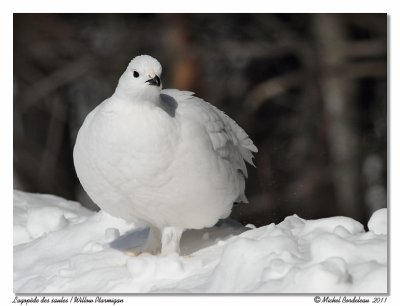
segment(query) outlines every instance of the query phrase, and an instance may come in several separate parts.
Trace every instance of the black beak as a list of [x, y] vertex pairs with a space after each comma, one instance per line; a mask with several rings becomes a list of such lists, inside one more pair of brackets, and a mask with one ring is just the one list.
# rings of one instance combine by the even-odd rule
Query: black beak
[[161, 83], [160, 78], [156, 75], [155, 77], [146, 81], [148, 83], [150, 84], [148, 85], [154, 85], [158, 87], [159, 87]]

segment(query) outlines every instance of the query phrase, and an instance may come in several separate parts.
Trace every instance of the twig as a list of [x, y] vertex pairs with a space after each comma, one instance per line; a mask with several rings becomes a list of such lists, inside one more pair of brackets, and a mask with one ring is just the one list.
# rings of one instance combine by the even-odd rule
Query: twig
[[289, 90], [290, 89], [299, 85], [303, 82], [304, 77], [304, 72], [295, 72], [284, 75], [276, 77], [268, 80], [259, 84], [250, 92], [245, 101], [245, 106], [246, 104], [250, 112], [255, 112], [268, 100], [272, 98]]
[[355, 79], [366, 77], [382, 77], [387, 78], [387, 64], [386, 60], [375, 60], [377, 61], [372, 61], [356, 63], [350, 63], [346, 64], [345, 71], [345, 77]]
[[78, 77], [84, 74], [89, 70], [93, 63], [91, 57], [85, 56], [65, 66], [46, 77], [33, 84], [30, 88], [26, 90], [21, 99], [22, 103], [20, 109], [21, 113], [27, 110], [44, 97], [48, 95], [57, 89], [61, 86], [66, 84], [74, 80]]
[[385, 56], [387, 52], [387, 45], [386, 41], [378, 40], [366, 40], [364, 41], [352, 41], [345, 44], [344, 47], [345, 56], [349, 58], [367, 58], [381, 56]]

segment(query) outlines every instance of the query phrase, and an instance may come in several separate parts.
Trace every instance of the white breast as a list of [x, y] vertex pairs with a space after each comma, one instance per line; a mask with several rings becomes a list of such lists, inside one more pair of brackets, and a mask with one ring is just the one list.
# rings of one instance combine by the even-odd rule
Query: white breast
[[104, 210], [118, 217], [133, 221], [140, 219], [161, 228], [168, 226], [176, 226], [182, 228], [201, 228], [214, 225], [218, 219], [229, 216], [233, 202], [244, 192], [244, 176], [238, 172], [237, 165], [216, 150], [214, 138], [210, 137], [209, 131], [201, 120], [196, 120], [178, 111], [172, 114], [158, 107], [146, 105], [129, 105], [112, 101], [105, 101], [88, 116], [79, 132], [74, 152], [74, 160], [77, 173], [84, 188], [92, 199]]

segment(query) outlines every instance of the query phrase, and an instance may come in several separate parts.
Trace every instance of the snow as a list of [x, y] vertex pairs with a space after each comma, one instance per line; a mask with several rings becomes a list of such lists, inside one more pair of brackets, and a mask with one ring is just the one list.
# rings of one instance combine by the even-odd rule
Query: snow
[[371, 216], [371, 217], [368, 223], [368, 226], [369, 230], [378, 235], [382, 234], [383, 235], [387, 235], [387, 220], [386, 213], [387, 215], [386, 209], [381, 209], [377, 211]]
[[14, 205], [13, 209], [14, 221], [14, 245], [15, 245], [30, 241], [39, 237], [46, 233], [52, 232], [63, 228], [70, 224], [80, 223], [87, 218], [91, 213], [85, 209], [78, 203], [66, 200], [50, 195], [43, 195], [31, 194], [15, 191], [14, 194]]
[[258, 228], [238, 226], [235, 222], [227, 222], [213, 228], [199, 231], [186, 231], [181, 242], [182, 257], [175, 254], [153, 256], [148, 254], [130, 256], [122, 249], [134, 240], [143, 240], [148, 231], [111, 216], [104, 212], [93, 212], [84, 208], [78, 203], [65, 200], [56, 196], [33, 194], [14, 191], [14, 292], [20, 293], [259, 293], [387, 293], [387, 212], [384, 208], [375, 212], [368, 223], [369, 231], [365, 231], [360, 223], [348, 217], [336, 217], [313, 220], [305, 220], [295, 215], [288, 217], [278, 225], [272, 224]]

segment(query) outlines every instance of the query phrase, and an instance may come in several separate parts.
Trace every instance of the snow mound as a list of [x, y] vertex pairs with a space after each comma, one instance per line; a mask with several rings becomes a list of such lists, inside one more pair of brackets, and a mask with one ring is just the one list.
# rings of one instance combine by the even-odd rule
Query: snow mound
[[82, 221], [92, 213], [90, 211], [82, 207], [79, 203], [66, 200], [55, 196], [49, 195], [31, 194], [18, 191], [14, 191], [14, 204], [13, 208], [14, 222], [14, 245], [20, 244], [38, 238], [47, 233], [59, 230], [65, 227], [69, 224], [74, 224]]
[[199, 231], [187, 231], [182, 238], [181, 247], [185, 255], [154, 256], [147, 254], [131, 256], [110, 246], [110, 242], [133, 231], [140, 232], [140, 228], [102, 212], [91, 212], [76, 203], [54, 196], [32, 194], [14, 191], [14, 292], [19, 293], [383, 293], [387, 292], [387, 259], [386, 210], [380, 210], [375, 213], [368, 224], [369, 232], [365, 232], [362, 225], [351, 218], [335, 217], [309, 221], [291, 215], [278, 225], [272, 224], [258, 228], [238, 228], [237, 224], [231, 223]]
[[370, 231], [378, 235], [382, 234], [383, 235], [387, 235], [387, 211], [386, 207], [381, 209], [377, 210], [371, 217], [368, 223], [368, 227]]

